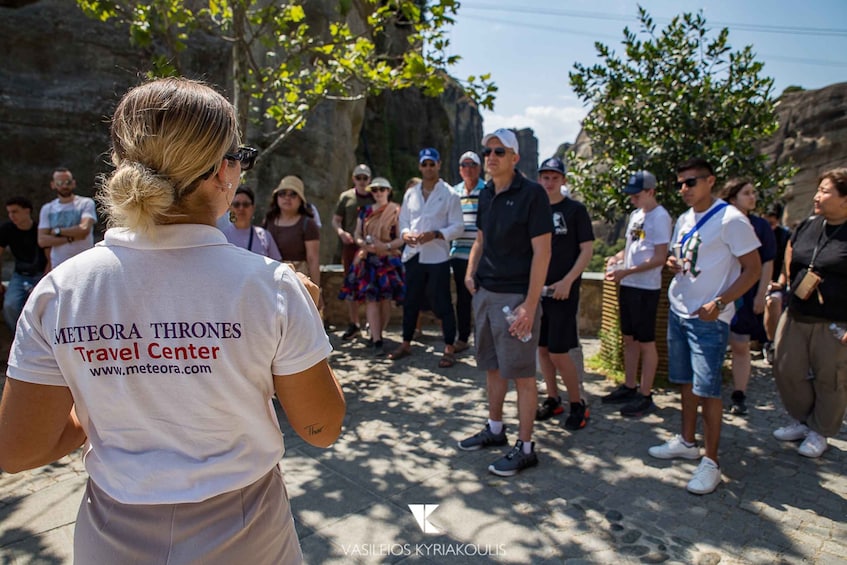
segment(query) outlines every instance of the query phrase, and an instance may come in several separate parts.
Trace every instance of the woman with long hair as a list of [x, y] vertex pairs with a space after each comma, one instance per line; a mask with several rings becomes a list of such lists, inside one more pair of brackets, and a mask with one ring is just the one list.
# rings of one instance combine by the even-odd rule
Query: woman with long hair
[[776, 243], [770, 224], [763, 218], [753, 213], [756, 209], [757, 199], [756, 189], [750, 180], [743, 178], [734, 178], [726, 182], [718, 196], [746, 215], [753, 227], [760, 244], [758, 251], [762, 266], [759, 281], [745, 293], [730, 326], [729, 342], [732, 362], [733, 388], [731, 398], [730, 413], [743, 416], [748, 413], [746, 392], [752, 370], [750, 345], [751, 339], [763, 344], [768, 340], [764, 327], [764, 313], [766, 305], [766, 295], [773, 269], [773, 262], [776, 255]]
[[400, 252], [403, 242], [399, 234], [398, 222], [400, 207], [391, 201], [391, 185], [387, 179], [377, 176], [366, 189], [374, 195], [375, 203], [360, 210], [353, 239], [359, 247], [359, 251], [352, 264], [339, 294], [339, 298], [366, 303], [366, 311], [370, 332], [370, 343], [376, 355], [384, 354], [382, 333], [389, 320], [391, 301], [402, 302], [405, 294], [404, 272]]
[[784, 264], [789, 285], [788, 306], [780, 318], [775, 341], [774, 377], [783, 403], [794, 422], [774, 431], [774, 437], [784, 441], [803, 440], [798, 449], [800, 456], [819, 458], [828, 448], [827, 438], [836, 436], [840, 431], [847, 407], [847, 295], [847, 214], [847, 168], [837, 168], [822, 173], [814, 199], [814, 215], [800, 223], [793, 233], [786, 249]]
[[312, 207], [306, 202], [304, 184], [300, 178], [292, 174], [283, 178], [273, 193], [270, 204], [262, 226], [272, 235], [285, 262], [292, 264], [297, 271], [307, 275], [316, 285], [320, 285], [320, 231], [313, 218]]
[[246, 186], [241, 186], [235, 191], [235, 195], [231, 204], [229, 218], [225, 217], [220, 227], [228, 241], [237, 246], [281, 262], [282, 259], [280, 252], [274, 240], [268, 232], [262, 227], [253, 225], [253, 216], [255, 212], [255, 196], [252, 190]]
[[12, 348], [0, 411], [0, 467], [11, 473], [48, 464], [86, 444], [84, 461], [89, 477], [74, 530], [75, 563], [301, 563], [302, 557], [279, 464], [285, 447], [271, 399], [275, 392], [292, 427], [310, 444], [326, 447], [338, 438], [345, 410], [344, 398], [326, 359], [331, 349], [309, 290], [289, 267], [230, 245], [215, 223], [228, 209], [242, 172], [252, 165], [256, 151], [240, 146], [235, 110], [225, 98], [200, 82], [168, 77], [128, 90], [116, 108], [111, 127], [113, 173], [106, 180], [99, 197], [111, 220], [103, 244], [73, 257], [39, 281], [23, 311]]

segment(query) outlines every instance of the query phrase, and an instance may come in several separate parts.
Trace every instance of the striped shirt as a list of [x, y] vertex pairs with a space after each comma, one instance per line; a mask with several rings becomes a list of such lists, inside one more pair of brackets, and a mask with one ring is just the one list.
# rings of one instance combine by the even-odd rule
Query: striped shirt
[[464, 180], [452, 187], [453, 192], [457, 194], [460, 198], [464, 225], [464, 231], [462, 235], [452, 241], [450, 253], [450, 258], [468, 259], [471, 248], [475, 240], [477, 229], [476, 225], [478, 205], [478, 201], [480, 190], [485, 187], [485, 183], [482, 179], [478, 179], [477, 186], [472, 190], [470, 194], [466, 194]]

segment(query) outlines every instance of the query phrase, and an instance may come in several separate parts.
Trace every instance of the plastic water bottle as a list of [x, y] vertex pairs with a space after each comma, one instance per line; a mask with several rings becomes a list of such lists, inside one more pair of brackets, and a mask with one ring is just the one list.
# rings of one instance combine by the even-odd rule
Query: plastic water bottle
[[[510, 326], [517, 320], [517, 316], [508, 305], [501, 308], [506, 320]], [[531, 333], [527, 333], [516, 338], [525, 343], [530, 341], [532, 337]]]
[[541, 293], [541, 297], [553, 297], [554, 291], [554, 289], [550, 286], [543, 286], [542, 289]]
[[847, 331], [847, 327], [834, 322], [829, 325], [829, 329], [833, 336], [840, 341], [842, 340], [844, 336]]

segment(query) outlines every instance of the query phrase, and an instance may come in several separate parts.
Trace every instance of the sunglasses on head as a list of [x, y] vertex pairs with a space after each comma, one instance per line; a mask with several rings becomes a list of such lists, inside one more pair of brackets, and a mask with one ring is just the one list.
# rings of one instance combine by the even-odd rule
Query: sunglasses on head
[[253, 166], [258, 153], [257, 149], [251, 147], [241, 146], [233, 153], [227, 153], [223, 156], [230, 161], [239, 161], [241, 165], [241, 170], [244, 171], [250, 170]]
[[354, 176], [355, 181], [356, 180], [363, 181], [369, 180], [369, 177], [366, 175], [358, 175]]
[[232, 202], [231, 205], [234, 208], [247, 208], [253, 206], [253, 202]]
[[680, 190], [684, 185], [689, 188], [693, 188], [697, 184], [700, 179], [704, 179], [708, 178], [708, 175], [704, 176], [700, 176], [690, 177], [685, 179], [681, 181], [677, 181], [675, 184], [676, 189]]
[[483, 156], [487, 157], [494, 153], [496, 156], [501, 157], [505, 156], [507, 152], [507, 148], [500, 146], [502, 147], [491, 148], [487, 147], [483, 148], [482, 152]]

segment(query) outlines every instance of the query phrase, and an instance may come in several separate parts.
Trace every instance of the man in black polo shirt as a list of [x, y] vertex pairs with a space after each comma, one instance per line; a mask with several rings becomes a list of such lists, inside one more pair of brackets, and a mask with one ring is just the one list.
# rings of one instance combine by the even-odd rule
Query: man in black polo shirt
[[[502, 446], [508, 443], [502, 419], [503, 404], [510, 380], [514, 381], [518, 397], [519, 432], [517, 442], [507, 454], [490, 465], [488, 471], [501, 476], [513, 476], [525, 468], [537, 465], [538, 461], [531, 438], [537, 400], [536, 377], [536, 357], [541, 315], [539, 301], [551, 255], [552, 212], [546, 193], [540, 185], [523, 177], [515, 168], [519, 158], [518, 142], [514, 133], [503, 128], [483, 137], [485, 164], [491, 178], [479, 195], [476, 238], [471, 250], [465, 282], [473, 297], [477, 365], [486, 371], [490, 418], [482, 431], [458, 443], [460, 450], [475, 450], [491, 446]], [[504, 307], [514, 312], [514, 321], [507, 321]]]
[[31, 290], [44, 274], [47, 262], [44, 250], [38, 246], [38, 231], [32, 216], [33, 206], [30, 200], [24, 197], [16, 196], [6, 201], [6, 209], [10, 221], [0, 226], [0, 255], [8, 246], [15, 261], [15, 268], [3, 298], [3, 311], [5, 322], [11, 330], [15, 330], [17, 321]]

